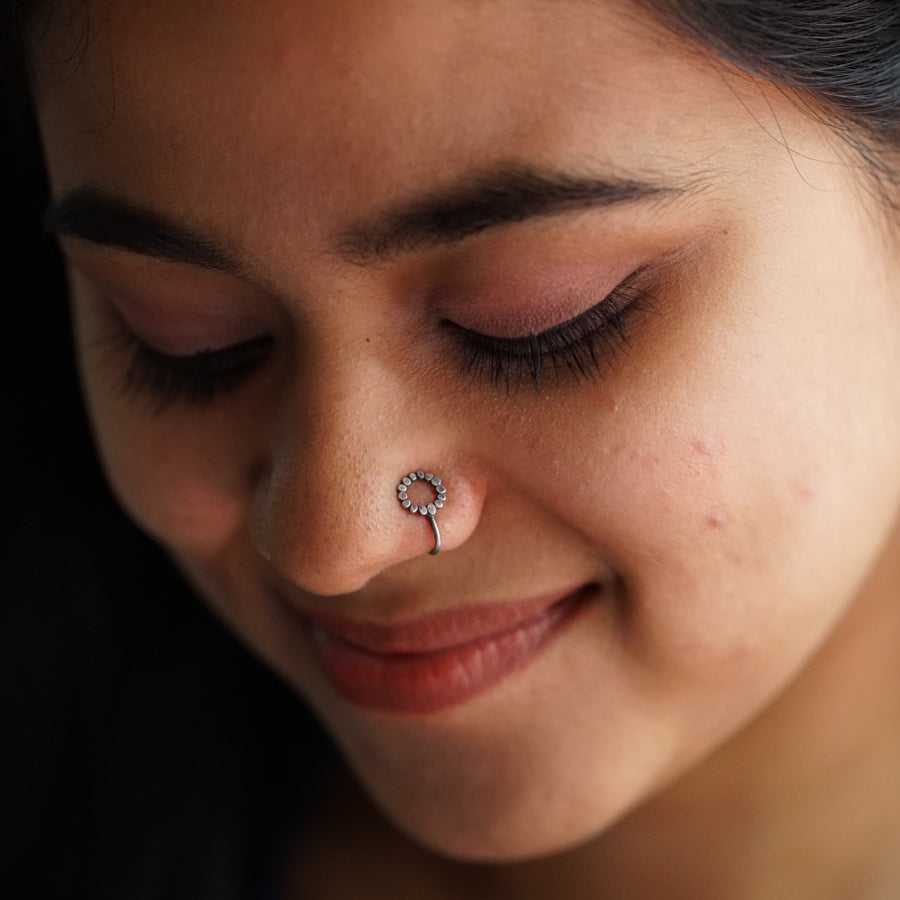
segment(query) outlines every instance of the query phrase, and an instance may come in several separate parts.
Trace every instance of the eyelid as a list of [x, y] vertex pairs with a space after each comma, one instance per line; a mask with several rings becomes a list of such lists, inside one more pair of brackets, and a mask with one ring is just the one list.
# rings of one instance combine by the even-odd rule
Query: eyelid
[[445, 323], [461, 345], [466, 369], [481, 376], [488, 376], [492, 384], [505, 387], [510, 394], [527, 378], [538, 391], [548, 365], [555, 377], [567, 375], [577, 378], [587, 378], [599, 374], [604, 363], [611, 364], [616, 352], [622, 349], [628, 342], [627, 326], [638, 310], [651, 308], [652, 300], [649, 290], [650, 266], [642, 265], [635, 269], [597, 303], [575, 316], [536, 333], [518, 337], [501, 337], [472, 330], [449, 321]]
[[91, 303], [107, 315], [116, 316], [127, 329], [158, 351], [173, 356], [186, 356], [210, 349], [225, 348], [272, 330], [276, 323], [271, 303], [261, 292], [220, 273], [190, 270], [172, 264], [126, 258], [121, 255], [97, 252], [98, 259], [78, 257], [70, 260], [69, 268], [74, 295]]
[[133, 395], [146, 395], [153, 398], [156, 412], [160, 412], [175, 402], [184, 401], [195, 406], [204, 406], [235, 391], [268, 359], [273, 343], [271, 336], [265, 335], [225, 348], [185, 357], [168, 357], [145, 348], [136, 349], [126, 374], [125, 389]]
[[202, 305], [198, 303], [184, 304], [171, 303], [164, 309], [156, 309], [135, 303], [125, 297], [110, 297], [109, 302], [124, 327], [147, 345], [161, 354], [177, 358], [228, 348], [252, 339], [269, 329], [259, 314], [224, 309], [213, 303]]
[[271, 355], [275, 339], [269, 334], [261, 334], [218, 348], [208, 348], [185, 354], [169, 354], [153, 346], [134, 333], [120, 315], [112, 314], [107, 321], [107, 327], [97, 340], [113, 353], [120, 369], [119, 384], [124, 397], [149, 401], [152, 412], [159, 414], [176, 403], [183, 402], [196, 407], [202, 407], [237, 390]]

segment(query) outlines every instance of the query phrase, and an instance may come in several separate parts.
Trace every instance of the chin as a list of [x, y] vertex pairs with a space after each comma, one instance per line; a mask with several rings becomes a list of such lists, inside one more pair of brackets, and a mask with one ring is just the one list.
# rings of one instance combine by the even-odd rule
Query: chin
[[465, 749], [458, 743], [444, 759], [439, 752], [390, 761], [382, 768], [377, 751], [348, 754], [357, 780], [382, 816], [414, 843], [442, 857], [466, 863], [516, 863], [560, 854], [578, 847], [600, 836], [638, 803], [643, 795], [634, 773], [599, 769], [588, 772], [576, 762], [567, 771], [564, 759], [555, 758], [549, 766], [495, 748], [480, 754], [477, 748]]
[[440, 827], [431, 829], [427, 834], [420, 829], [410, 830], [404, 829], [401, 823], [395, 823], [411, 840], [438, 855], [456, 862], [478, 864], [515, 864], [558, 855], [576, 849], [602, 834], [606, 829], [602, 827], [584, 831], [566, 829], [562, 832], [539, 821], [523, 822], [514, 815], [509, 817], [501, 816], [498, 821], [479, 828], [467, 829]]

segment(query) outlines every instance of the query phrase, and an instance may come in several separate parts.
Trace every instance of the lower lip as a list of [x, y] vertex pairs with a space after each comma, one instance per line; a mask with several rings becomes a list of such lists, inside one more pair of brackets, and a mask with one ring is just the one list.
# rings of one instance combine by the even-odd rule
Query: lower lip
[[541, 612], [524, 619], [512, 627], [447, 647], [418, 652], [374, 652], [347, 641], [332, 632], [312, 624], [313, 645], [322, 670], [333, 686], [344, 698], [363, 708], [401, 714], [428, 714], [460, 704], [484, 692], [513, 672], [525, 667], [586, 608], [592, 591], [583, 589], [545, 607]]

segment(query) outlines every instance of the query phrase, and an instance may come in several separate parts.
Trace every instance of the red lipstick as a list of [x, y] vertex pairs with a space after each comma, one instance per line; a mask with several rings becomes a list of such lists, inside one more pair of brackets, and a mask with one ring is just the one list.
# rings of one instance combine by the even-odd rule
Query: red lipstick
[[308, 616], [312, 641], [321, 668], [336, 690], [346, 699], [361, 707], [395, 713], [424, 714], [451, 707], [482, 693], [509, 674], [527, 665], [586, 605], [593, 592], [589, 587], [569, 593], [517, 603], [480, 605], [454, 609], [395, 624], [364, 622], [321, 613]]

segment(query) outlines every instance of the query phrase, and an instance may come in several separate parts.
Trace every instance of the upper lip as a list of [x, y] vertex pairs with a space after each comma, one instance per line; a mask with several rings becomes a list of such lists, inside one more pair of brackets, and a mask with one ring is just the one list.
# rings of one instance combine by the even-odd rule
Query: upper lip
[[471, 604], [390, 623], [357, 619], [327, 612], [303, 613], [314, 630], [370, 653], [379, 655], [429, 653], [467, 644], [510, 630], [543, 614], [558, 603], [578, 598], [586, 590], [584, 585], [521, 601]]

